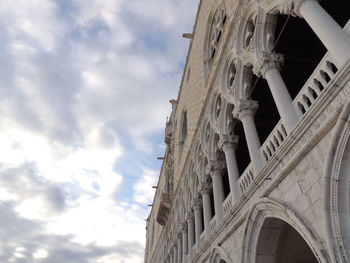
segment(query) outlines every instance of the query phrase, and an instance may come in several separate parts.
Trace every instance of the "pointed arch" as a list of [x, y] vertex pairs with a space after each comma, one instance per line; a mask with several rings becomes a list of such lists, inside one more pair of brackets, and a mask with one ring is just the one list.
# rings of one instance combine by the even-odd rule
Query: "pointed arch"
[[319, 237], [313, 229], [302, 216], [289, 206], [270, 198], [261, 198], [253, 205], [247, 218], [245, 232], [242, 255], [242, 263], [247, 263], [245, 262], [253, 263], [257, 262], [258, 246], [259, 238], [265, 222], [269, 219], [277, 219], [281, 222], [287, 223], [288, 225], [298, 233], [309, 247], [313, 253], [318, 262], [330, 262], [329, 256]]

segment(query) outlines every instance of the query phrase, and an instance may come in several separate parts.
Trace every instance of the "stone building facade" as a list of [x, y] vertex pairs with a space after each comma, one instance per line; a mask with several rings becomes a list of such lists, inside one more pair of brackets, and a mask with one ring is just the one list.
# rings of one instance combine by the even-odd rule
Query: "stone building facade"
[[192, 262], [225, 263], [285, 262], [289, 263], [334, 262], [350, 262], [350, 21], [350, 1], [345, 0], [200, 0], [193, 32], [187, 35], [191, 42], [178, 97], [171, 101], [173, 111], [165, 127], [165, 141], [167, 146], [151, 211], [147, 221], [147, 239], [145, 253], [145, 263], [188, 263]]

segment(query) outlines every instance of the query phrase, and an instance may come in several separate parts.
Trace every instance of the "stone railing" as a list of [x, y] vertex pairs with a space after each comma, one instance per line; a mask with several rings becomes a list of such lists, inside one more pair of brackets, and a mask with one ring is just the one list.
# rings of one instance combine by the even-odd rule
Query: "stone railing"
[[240, 177], [238, 181], [238, 183], [242, 193], [246, 192], [245, 191], [252, 182], [253, 182], [254, 178], [252, 163], [250, 163], [247, 167], [246, 169]]
[[200, 236], [200, 246], [202, 246], [204, 244], [205, 240], [205, 232], [203, 231]]
[[[327, 89], [328, 85], [331, 81], [338, 70], [335, 64], [334, 59], [330, 55], [328, 51], [319, 64], [298, 94], [294, 100], [293, 103], [294, 106], [299, 115], [300, 116], [304, 115], [319, 97], [323, 93], [324, 89]], [[344, 28], [344, 32], [345, 30], [350, 36], [350, 19]]]
[[210, 232], [211, 232], [215, 229], [216, 225], [216, 216], [214, 216], [210, 221]]
[[288, 135], [286, 130], [284, 126], [280, 120], [275, 127], [260, 149], [260, 152], [266, 162], [270, 159], [277, 150]]
[[196, 244], [190, 248], [191, 252], [191, 255], [195, 255], [194, 254], [196, 250], [196, 245], [198, 244]]
[[223, 203], [223, 207], [224, 215], [226, 215], [231, 209], [233, 207], [234, 201], [233, 195], [230, 193], [226, 198]]
[[328, 52], [323, 58], [319, 64], [305, 84], [296, 97], [293, 102], [293, 106], [294, 106], [299, 116], [303, 116], [320, 96], [323, 92], [328, 87], [328, 83], [331, 81], [338, 70], [333, 60]]

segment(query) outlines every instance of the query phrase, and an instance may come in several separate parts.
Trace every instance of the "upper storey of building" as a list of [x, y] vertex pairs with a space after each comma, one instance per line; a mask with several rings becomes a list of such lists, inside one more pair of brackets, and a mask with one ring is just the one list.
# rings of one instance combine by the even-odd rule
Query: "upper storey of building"
[[[165, 139], [167, 147], [152, 210], [148, 219], [146, 256], [147, 262], [156, 262], [155, 257], [165, 256], [158, 251], [166, 251], [181, 232], [182, 223], [186, 223], [186, 215], [191, 214], [196, 205], [205, 207], [204, 196], [210, 194], [211, 206], [204, 216], [202, 229], [195, 239], [199, 244], [202, 231], [212, 225], [229, 210], [231, 206], [251, 189], [259, 176], [278, 162], [277, 154], [287, 153], [287, 145], [292, 145], [294, 141], [318, 115], [318, 111], [340, 91], [331, 87], [343, 87], [349, 66], [350, 52], [350, 39], [345, 26], [349, 18], [344, 0], [321, 1], [307, 0], [201, 0], [199, 6], [193, 32], [189, 35], [191, 42], [178, 97], [171, 101], [173, 110], [165, 130]], [[220, 175], [222, 181], [218, 183], [216, 175]], [[165, 241], [160, 245], [159, 240]]]

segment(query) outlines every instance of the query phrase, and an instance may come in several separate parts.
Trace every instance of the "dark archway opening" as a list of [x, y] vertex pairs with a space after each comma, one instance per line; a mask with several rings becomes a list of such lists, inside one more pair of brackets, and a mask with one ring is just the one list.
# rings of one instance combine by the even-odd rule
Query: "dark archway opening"
[[256, 255], [257, 263], [269, 262], [280, 263], [317, 263], [318, 261], [309, 246], [300, 234], [292, 227], [287, 223], [279, 219], [273, 218], [269, 218], [264, 221], [264, 223], [258, 239]]
[[239, 173], [241, 176], [249, 164], [250, 162], [250, 157], [248, 149], [244, 131], [242, 123], [239, 121], [237, 119], [234, 128], [234, 134], [238, 136], [239, 138], [239, 142], [236, 151], [236, 157]]
[[201, 233], [205, 232], [204, 231], [204, 215], [203, 204], [203, 200], [201, 200], [201, 222], [202, 220], [201, 224], [202, 222], [201, 226], [202, 224]]
[[349, 14], [349, 1], [345, 0], [324, 0], [320, 1], [320, 4], [336, 22], [343, 28], [348, 21], [350, 17]]
[[275, 45], [275, 52], [284, 55], [284, 65], [281, 70], [281, 75], [293, 100], [313, 72], [326, 52], [326, 49], [322, 43], [304, 19], [285, 15], [278, 15], [277, 20], [275, 34], [275, 38], [280, 35], [280, 37]]
[[213, 218], [216, 213], [215, 211], [214, 198], [213, 189], [211, 186], [210, 195], [209, 193], [210, 198], [211, 214], [211, 218]]
[[250, 99], [257, 101], [259, 107], [256, 113], [255, 118], [255, 123], [261, 144], [263, 143], [273, 130], [280, 119], [280, 117], [274, 100], [270, 91], [270, 89], [266, 80], [262, 78], [259, 78], [255, 75], [253, 75], [252, 80], [252, 90]]
[[228, 175], [228, 171], [226, 168], [222, 173], [223, 186], [224, 190], [224, 197], [226, 198], [229, 194], [231, 190], [230, 188]]

